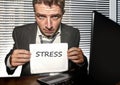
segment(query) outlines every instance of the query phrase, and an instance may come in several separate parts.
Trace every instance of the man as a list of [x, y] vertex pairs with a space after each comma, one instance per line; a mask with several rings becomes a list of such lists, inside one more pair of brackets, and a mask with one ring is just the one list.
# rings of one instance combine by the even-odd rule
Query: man
[[44, 39], [48, 41], [50, 42], [48, 43], [68, 43], [68, 51], [67, 53], [69, 61], [69, 70], [68, 72], [72, 74], [73, 73], [78, 74], [76, 73], [80, 73], [80, 75], [78, 76], [86, 75], [87, 71], [87, 60], [82, 51], [79, 47], [80, 35], [79, 30], [72, 27], [73, 26], [68, 26], [62, 23], [61, 22], [64, 12], [64, 7], [65, 1], [63, 0], [33, 0], [33, 7], [34, 9], [36, 22], [34, 23], [21, 26], [15, 28], [13, 32], [13, 38], [15, 42], [12, 50], [10, 51], [5, 60], [8, 74], [13, 74], [16, 68], [21, 65], [23, 66], [22, 69], [21, 76], [31, 75], [30, 70], [29, 63], [31, 55], [30, 51], [29, 50], [29, 44], [38, 43], [45, 43]]

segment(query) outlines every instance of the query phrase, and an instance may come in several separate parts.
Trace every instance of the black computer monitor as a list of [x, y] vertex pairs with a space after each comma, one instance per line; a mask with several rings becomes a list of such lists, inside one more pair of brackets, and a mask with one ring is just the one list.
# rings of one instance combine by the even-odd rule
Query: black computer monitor
[[93, 83], [96, 85], [114, 85], [119, 82], [120, 82], [120, 25], [115, 22], [102, 14], [100, 12], [94, 11], [93, 11], [92, 30], [91, 34], [91, 39], [90, 56], [89, 71], [89, 75], [92, 82]]

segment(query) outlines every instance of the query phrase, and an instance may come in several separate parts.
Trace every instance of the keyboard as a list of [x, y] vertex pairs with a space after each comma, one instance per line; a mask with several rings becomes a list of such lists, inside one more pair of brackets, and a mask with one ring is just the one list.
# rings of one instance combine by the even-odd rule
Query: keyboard
[[37, 80], [40, 84], [41, 85], [72, 85], [71, 82], [72, 84], [71, 78], [69, 74], [60, 74], [52, 76], [51, 76], [40, 78], [37, 79]]

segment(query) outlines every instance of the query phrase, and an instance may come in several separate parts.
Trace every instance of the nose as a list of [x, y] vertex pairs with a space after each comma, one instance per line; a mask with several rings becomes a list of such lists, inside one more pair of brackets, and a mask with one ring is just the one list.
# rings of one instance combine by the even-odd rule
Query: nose
[[46, 28], [50, 30], [51, 28], [52, 30], [52, 20], [49, 18], [47, 18], [46, 24]]

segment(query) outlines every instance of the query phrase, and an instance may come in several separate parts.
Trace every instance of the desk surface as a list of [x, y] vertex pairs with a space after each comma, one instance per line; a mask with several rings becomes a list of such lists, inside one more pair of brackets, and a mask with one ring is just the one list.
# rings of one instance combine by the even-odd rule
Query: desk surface
[[[41, 84], [37, 82], [37, 79], [41, 77], [39, 76], [27, 76], [25, 77], [14, 77], [4, 78], [0, 78], [0, 85], [39, 85]], [[114, 85], [120, 85], [120, 82], [119, 82]]]
[[40, 77], [38, 76], [28, 76], [26, 77], [16, 77], [12, 78], [14, 77], [8, 78], [0, 78], [0, 85], [41, 85], [35, 80], [38, 80], [36, 79]]

